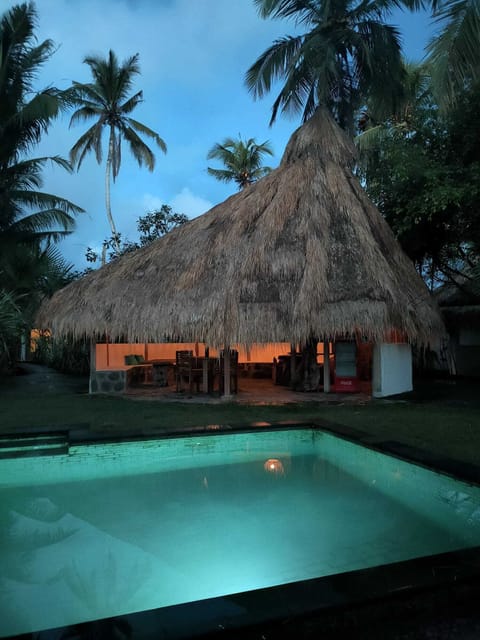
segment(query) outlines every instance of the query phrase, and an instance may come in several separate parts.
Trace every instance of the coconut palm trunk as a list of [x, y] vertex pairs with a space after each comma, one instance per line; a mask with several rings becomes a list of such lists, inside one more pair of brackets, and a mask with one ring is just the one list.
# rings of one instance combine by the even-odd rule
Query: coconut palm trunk
[[120, 252], [120, 243], [111, 209], [111, 198], [110, 191], [111, 173], [114, 151], [114, 131], [112, 126], [110, 130], [108, 153], [106, 164], [105, 181], [105, 201], [107, 218], [109, 223], [113, 239], [117, 252]]

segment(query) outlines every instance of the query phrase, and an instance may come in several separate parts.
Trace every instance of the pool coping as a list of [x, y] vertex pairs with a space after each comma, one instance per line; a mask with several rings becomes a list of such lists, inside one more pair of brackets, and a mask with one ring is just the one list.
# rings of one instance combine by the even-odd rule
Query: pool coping
[[[199, 601], [113, 617], [108, 621], [127, 620], [133, 628], [150, 629], [154, 625], [160, 637], [175, 640], [192, 637], [213, 638], [221, 634], [225, 637], [259, 638], [271, 636], [286, 637], [301, 627], [336, 630], [341, 629], [347, 619], [352, 626], [352, 616], [363, 623], [366, 615], [370, 622], [377, 620], [380, 612], [395, 611], [401, 621], [406, 611], [410, 616], [416, 608], [423, 612], [428, 603], [444, 615], [451, 602], [471, 603], [475, 612], [480, 592], [480, 546], [471, 548], [374, 567]], [[480, 485], [480, 467], [466, 464], [397, 442], [374, 437], [358, 429], [322, 420], [314, 423], [290, 421], [242, 425], [211, 425], [159, 433], [124, 433], [120, 438], [107, 433], [92, 433], [79, 426], [57, 431], [64, 434], [71, 445], [150, 440], [289, 429], [319, 429], [380, 452], [475, 485]], [[42, 640], [59, 637], [59, 629], [41, 631]], [[101, 625], [107, 621], [94, 621], [86, 624]], [[144, 636], [135, 631], [133, 637], [139, 640]], [[34, 432], [38, 436], [46, 434], [44, 430]], [[17, 433], [9, 437], [25, 435]]]
[[326, 431], [355, 443], [369, 448], [453, 477], [480, 486], [480, 466], [443, 456], [394, 440], [389, 440], [377, 435], [373, 435], [354, 427], [321, 419], [314, 421], [289, 421], [246, 423], [239, 425], [203, 425], [170, 430], [166, 429], [158, 430], [148, 429], [144, 431], [132, 430], [127, 432], [117, 433], [97, 431], [90, 431], [88, 424], [79, 424], [55, 426], [31, 427], [20, 431], [1, 433], [0, 439], [34, 436], [63, 435], [71, 445], [77, 445], [99, 443], [109, 443], [148, 440], [229, 433], [244, 433], [250, 431], [314, 428]]

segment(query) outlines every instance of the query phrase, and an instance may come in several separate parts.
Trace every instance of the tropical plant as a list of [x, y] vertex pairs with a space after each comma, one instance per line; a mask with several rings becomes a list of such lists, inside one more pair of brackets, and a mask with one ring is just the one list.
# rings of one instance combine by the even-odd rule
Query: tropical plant
[[48, 333], [44, 333], [35, 338], [35, 347], [32, 356], [32, 360], [37, 363], [46, 365], [54, 369], [63, 373], [78, 375], [88, 375], [90, 370], [90, 344], [89, 340], [70, 337], [53, 337]]
[[457, 97], [470, 85], [480, 80], [480, 5], [478, 0], [429, 0], [433, 10], [433, 19], [439, 31], [430, 41], [427, 48], [428, 56], [427, 60], [432, 70], [433, 89], [439, 104], [442, 108], [447, 108], [456, 102]]
[[140, 71], [137, 54], [128, 58], [121, 64], [114, 52], [110, 50], [107, 59], [93, 56], [87, 57], [83, 60], [90, 68], [93, 79], [93, 83], [85, 84], [73, 82], [73, 95], [78, 107], [71, 117], [70, 126], [76, 123], [95, 119], [95, 123], [82, 135], [70, 151], [70, 160], [79, 169], [85, 156], [93, 150], [98, 163], [102, 163], [102, 135], [105, 128], [108, 132], [108, 147], [105, 176], [105, 197], [107, 217], [117, 249], [120, 250], [120, 241], [116, 238], [118, 234], [111, 210], [110, 191], [111, 177], [115, 183], [121, 164], [121, 149], [122, 139], [127, 142], [131, 152], [140, 167], [145, 164], [151, 172], [155, 165], [155, 157], [152, 151], [143, 141], [139, 134], [149, 137], [166, 153], [166, 144], [157, 133], [128, 115], [144, 100], [142, 90], [129, 97], [134, 78]]
[[[46, 282], [52, 283], [51, 273], [59, 259], [52, 244], [74, 228], [74, 215], [82, 210], [64, 198], [42, 192], [42, 170], [49, 161], [65, 169], [71, 170], [69, 163], [60, 156], [31, 158], [30, 153], [54, 120], [69, 103], [68, 94], [52, 87], [36, 93], [34, 81], [41, 67], [53, 53], [55, 45], [48, 39], [37, 45], [35, 34], [36, 14], [33, 3], [24, 3], [13, 7], [0, 17], [0, 277], [4, 291], [3, 308], [15, 314], [20, 313], [21, 325], [26, 330], [42, 295], [47, 294]], [[14, 341], [13, 333], [9, 332], [9, 348], [11, 352]]]
[[141, 246], [145, 246], [160, 237], [170, 232], [175, 228], [188, 222], [188, 218], [185, 214], [174, 212], [170, 205], [162, 204], [160, 208], [150, 212], [144, 216], [140, 216], [137, 221], [137, 229], [140, 233], [139, 240]]
[[36, 93], [33, 87], [33, 81], [42, 65], [52, 54], [54, 45], [49, 39], [36, 46], [34, 32], [36, 15], [33, 5], [25, 3], [14, 7], [1, 18], [0, 25], [0, 240], [2, 253], [16, 241], [33, 244], [43, 239], [57, 240], [72, 229], [74, 224], [72, 215], [82, 210], [65, 199], [38, 191], [42, 184], [41, 171], [49, 160], [65, 169], [70, 170], [70, 165], [59, 156], [30, 159], [25, 157], [40, 140], [42, 135], [68, 102], [68, 96], [53, 87]]
[[[169, 205], [163, 204], [158, 210], [152, 211], [137, 219], [137, 229], [140, 235], [139, 242], [134, 242], [127, 239], [123, 241], [120, 234], [115, 237], [111, 237], [103, 241], [102, 246], [102, 252], [101, 256], [92, 247], [88, 247], [85, 255], [87, 262], [94, 263], [100, 259], [102, 266], [106, 263], [108, 253], [108, 259], [113, 260], [125, 254], [147, 245], [155, 240], [188, 221], [188, 217], [185, 214], [175, 213]], [[121, 246], [119, 251], [117, 247], [118, 243]]]
[[34, 92], [33, 81], [42, 65], [49, 59], [55, 49], [52, 40], [46, 40], [39, 44], [35, 44], [36, 12], [33, 3], [23, 3], [13, 7], [0, 18], [0, 118], [1, 126], [0, 167], [4, 168], [20, 155], [29, 151], [36, 144], [65, 105], [67, 95], [55, 88], [48, 88], [38, 92]]
[[258, 145], [253, 137], [244, 141], [239, 135], [238, 139], [229, 138], [225, 138], [222, 143], [217, 143], [208, 151], [207, 159], [216, 159], [222, 162], [226, 169], [207, 168], [208, 173], [220, 181], [225, 182], [235, 182], [240, 190], [241, 189], [256, 181], [270, 172], [272, 168], [262, 165], [264, 155], [273, 156], [273, 151], [268, 140]]
[[423, 86], [416, 102], [412, 100], [408, 120], [399, 124], [393, 117], [376, 128], [379, 132], [362, 147], [358, 171], [369, 195], [386, 218], [403, 247], [432, 288], [442, 281], [455, 279], [462, 273], [468, 280], [474, 272], [480, 257], [480, 221], [477, 213], [480, 206], [480, 185], [478, 178], [480, 171], [480, 128], [476, 123], [476, 113], [480, 92], [480, 85], [463, 91], [455, 108], [442, 115], [428, 89]]
[[23, 321], [21, 312], [16, 299], [13, 294], [4, 290], [0, 290], [0, 374], [11, 368], [12, 364], [12, 347], [19, 338], [23, 327]]
[[396, 105], [395, 111], [385, 115], [382, 104], [378, 105], [373, 98], [369, 99], [359, 115], [357, 123], [359, 135], [354, 139], [362, 154], [376, 153], [378, 145], [381, 141], [382, 137], [391, 135], [392, 131], [396, 130], [400, 133], [411, 133], [415, 125], [415, 116], [419, 109], [427, 110], [436, 108], [431, 90], [431, 77], [428, 65], [404, 61], [403, 86], [402, 96]]
[[[325, 105], [344, 129], [354, 132], [354, 113], [370, 96], [383, 105], [386, 113], [394, 112], [396, 101], [402, 92], [402, 70], [400, 37], [397, 29], [385, 23], [391, 9], [400, 4], [395, 0], [340, 0], [333, 2], [329, 0], [254, 0], [262, 18], [278, 18], [293, 19], [297, 26], [308, 29], [304, 34], [279, 38], [256, 60], [246, 73], [246, 85], [256, 98], [261, 98], [272, 90], [276, 81], [281, 79], [284, 83], [273, 105], [271, 123], [275, 122], [279, 109], [283, 112], [302, 112], [304, 121], [308, 119], [319, 105]], [[406, 0], [403, 4], [417, 6], [419, 2]]]

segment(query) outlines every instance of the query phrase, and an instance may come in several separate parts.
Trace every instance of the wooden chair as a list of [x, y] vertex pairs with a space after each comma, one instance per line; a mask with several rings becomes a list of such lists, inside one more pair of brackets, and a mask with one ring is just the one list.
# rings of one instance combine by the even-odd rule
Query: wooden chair
[[176, 383], [176, 391], [179, 392], [182, 386], [182, 371], [185, 366], [186, 361], [187, 357], [193, 357], [193, 351], [189, 350], [184, 350], [182, 351], [176, 351], [175, 377]]
[[176, 351], [176, 369], [177, 391], [183, 390], [183, 382], [186, 381], [188, 385], [189, 393], [193, 392], [194, 385], [196, 385], [197, 393], [203, 380], [203, 367], [197, 362], [197, 358], [193, 358], [193, 351]]
[[[230, 390], [233, 394], [238, 392], [238, 350], [230, 350], [229, 354], [230, 358]], [[218, 371], [219, 379], [219, 387], [220, 395], [223, 395], [224, 391], [224, 353], [222, 350], [220, 354]]]

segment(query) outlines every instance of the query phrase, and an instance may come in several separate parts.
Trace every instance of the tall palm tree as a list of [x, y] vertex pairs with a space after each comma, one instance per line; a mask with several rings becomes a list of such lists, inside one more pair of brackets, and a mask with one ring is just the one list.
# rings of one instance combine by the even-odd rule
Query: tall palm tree
[[[65, 199], [38, 191], [42, 184], [41, 172], [46, 163], [50, 161], [70, 171], [69, 163], [57, 156], [29, 159], [25, 157], [39, 141], [52, 122], [68, 103], [68, 95], [54, 87], [35, 93], [33, 82], [40, 68], [53, 52], [55, 46], [49, 39], [37, 45], [35, 37], [36, 12], [32, 3], [23, 3], [12, 8], [1, 17], [0, 22], [0, 241], [7, 238], [10, 246], [15, 238], [25, 243], [28, 236], [31, 241], [39, 241], [43, 232], [52, 240], [56, 240], [74, 227], [72, 215], [82, 210]], [[60, 230], [55, 230], [55, 225], [59, 226]]]
[[107, 58], [95, 57], [87, 57], [83, 60], [90, 68], [94, 82], [87, 84], [73, 82], [73, 89], [76, 101], [79, 107], [73, 114], [70, 121], [70, 126], [78, 122], [95, 119], [95, 123], [83, 134], [70, 151], [70, 159], [79, 169], [87, 153], [94, 151], [98, 164], [102, 163], [102, 135], [105, 128], [108, 132], [108, 148], [105, 177], [105, 192], [107, 217], [118, 250], [120, 250], [120, 243], [111, 210], [110, 193], [110, 180], [115, 181], [120, 169], [121, 159], [121, 144], [123, 139], [127, 140], [131, 152], [141, 167], [144, 163], [151, 172], [155, 165], [155, 157], [151, 149], [146, 145], [138, 134], [142, 134], [150, 138], [166, 153], [166, 144], [156, 132], [129, 116], [132, 112], [143, 100], [142, 90], [129, 97], [135, 75], [140, 74], [138, 54], [126, 59], [121, 65], [114, 52], [110, 50]]
[[[377, 103], [383, 102], [386, 111], [391, 112], [402, 87], [401, 45], [398, 29], [383, 22], [392, 8], [400, 3], [394, 0], [265, 0], [254, 0], [262, 18], [290, 18], [307, 30], [303, 35], [286, 36], [275, 41], [247, 71], [245, 81], [255, 98], [260, 98], [271, 91], [277, 79], [285, 82], [273, 105], [271, 124], [276, 120], [279, 109], [283, 112], [302, 112], [304, 121], [310, 117], [319, 105], [327, 106], [343, 129], [353, 132], [355, 111], [368, 96], [375, 96]], [[402, 4], [417, 5], [417, 0], [407, 0]]]
[[248, 185], [256, 181], [270, 172], [271, 168], [266, 166], [262, 166], [263, 156], [268, 155], [273, 156], [273, 151], [268, 140], [258, 145], [253, 138], [243, 141], [239, 135], [238, 139], [229, 138], [225, 138], [221, 144], [217, 143], [212, 147], [208, 153], [207, 158], [220, 160], [226, 168], [224, 169], [207, 168], [208, 173], [220, 181], [227, 182], [235, 182], [240, 190]]
[[[55, 263], [55, 251], [52, 244], [71, 231], [74, 226], [74, 215], [83, 210], [64, 198], [42, 192], [42, 171], [46, 163], [51, 162], [71, 171], [69, 163], [60, 156], [31, 158], [30, 154], [59, 113], [68, 106], [68, 94], [55, 88], [35, 91], [34, 82], [40, 68], [51, 57], [55, 46], [49, 39], [38, 44], [35, 36], [36, 12], [33, 3], [26, 2], [13, 7], [0, 17], [0, 281], [1, 285], [0, 306], [0, 334], [0, 360], [5, 364], [7, 354], [10, 360], [20, 331], [27, 330], [42, 295], [50, 293], [54, 282], [51, 276]], [[44, 289], [48, 281], [50, 290]]]
[[442, 108], [447, 108], [455, 102], [457, 94], [462, 92], [466, 87], [480, 79], [480, 3], [476, 0], [431, 0], [434, 21], [439, 29], [439, 33], [432, 38], [427, 47], [428, 61], [432, 70], [432, 84], [437, 100]]

